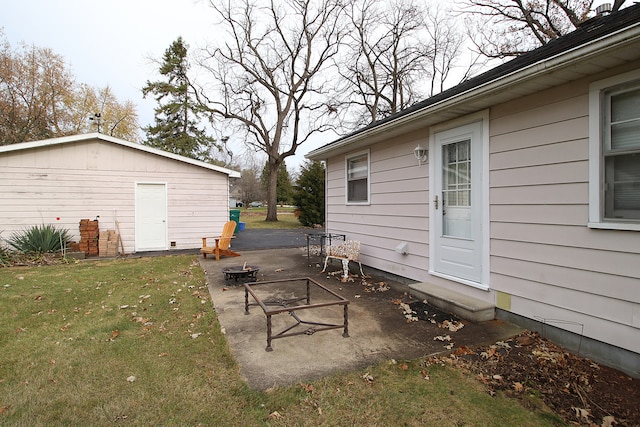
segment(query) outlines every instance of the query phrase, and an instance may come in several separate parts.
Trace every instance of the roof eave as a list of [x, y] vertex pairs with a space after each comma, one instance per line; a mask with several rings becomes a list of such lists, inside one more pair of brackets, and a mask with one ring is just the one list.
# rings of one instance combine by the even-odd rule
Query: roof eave
[[141, 144], [136, 143], [99, 133], [87, 133], [44, 140], [27, 142], [0, 146], [0, 153], [14, 151], [45, 147], [74, 142], [90, 141], [96, 139], [106, 141], [138, 150], [194, 165], [225, 174], [232, 178], [241, 178], [240, 172], [197, 160], [178, 155]]

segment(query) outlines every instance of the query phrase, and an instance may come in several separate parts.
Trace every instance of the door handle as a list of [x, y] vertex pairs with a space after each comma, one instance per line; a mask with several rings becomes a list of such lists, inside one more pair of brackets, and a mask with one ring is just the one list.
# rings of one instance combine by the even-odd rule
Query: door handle
[[439, 203], [438, 196], [437, 194], [435, 197], [434, 204], [435, 202], [435, 209], [438, 210]]

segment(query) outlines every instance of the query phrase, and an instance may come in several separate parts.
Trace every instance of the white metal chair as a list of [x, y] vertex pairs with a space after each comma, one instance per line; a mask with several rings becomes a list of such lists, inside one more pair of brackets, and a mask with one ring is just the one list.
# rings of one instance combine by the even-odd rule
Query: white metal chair
[[330, 258], [341, 260], [343, 268], [342, 282], [346, 282], [348, 278], [348, 269], [349, 261], [353, 261], [358, 263], [360, 268], [360, 272], [363, 278], [364, 276], [362, 266], [359, 260], [360, 242], [353, 240], [347, 240], [340, 244], [335, 246], [327, 246], [327, 254], [322, 272], [325, 272], [327, 267], [327, 263]]

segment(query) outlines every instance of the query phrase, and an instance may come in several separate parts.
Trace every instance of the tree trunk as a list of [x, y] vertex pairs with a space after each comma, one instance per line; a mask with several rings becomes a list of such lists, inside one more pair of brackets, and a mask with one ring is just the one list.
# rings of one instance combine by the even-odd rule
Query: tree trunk
[[278, 221], [277, 214], [277, 186], [278, 170], [280, 163], [273, 161], [269, 160], [268, 186], [267, 189], [267, 211], [266, 222], [274, 222]]

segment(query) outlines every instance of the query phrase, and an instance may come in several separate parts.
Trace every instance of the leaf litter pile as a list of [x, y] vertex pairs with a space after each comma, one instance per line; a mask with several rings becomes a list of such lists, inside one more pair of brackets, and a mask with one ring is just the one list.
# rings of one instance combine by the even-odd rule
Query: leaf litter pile
[[500, 392], [518, 399], [527, 407], [536, 409], [536, 398], [540, 399], [552, 410], [570, 424], [594, 426], [640, 426], [640, 380], [566, 351], [534, 332], [525, 331], [516, 337], [474, 350], [461, 346], [448, 356], [433, 357], [430, 362], [449, 364], [469, 371], [486, 386], [491, 395]]
[[[525, 407], [536, 409], [535, 397], [541, 399], [546, 405], [569, 424], [607, 427], [616, 426], [640, 426], [640, 379], [631, 377], [617, 370], [597, 364], [592, 361], [569, 352], [532, 331], [525, 331], [516, 337], [474, 350], [460, 345], [450, 356], [431, 357], [431, 362], [450, 364], [472, 372], [480, 382], [484, 384], [492, 396], [498, 391], [520, 400]], [[455, 348], [453, 334], [464, 327], [464, 323], [451, 314], [443, 312], [422, 301], [406, 303], [394, 299], [393, 303], [401, 307], [407, 322], [427, 321], [451, 333], [447, 335], [434, 336], [434, 340], [445, 342], [444, 349], [451, 350]]]

